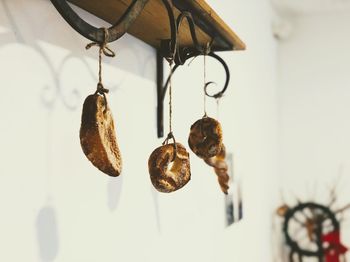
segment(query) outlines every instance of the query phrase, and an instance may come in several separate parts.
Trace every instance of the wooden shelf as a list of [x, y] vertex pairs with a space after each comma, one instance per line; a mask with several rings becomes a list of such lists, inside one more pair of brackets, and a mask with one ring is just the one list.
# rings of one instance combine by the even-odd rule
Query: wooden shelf
[[[215, 36], [212, 48], [213, 51], [244, 50], [246, 46], [239, 37], [233, 32], [207, 3], [203, 0], [174, 0], [175, 12], [176, 17], [182, 11], [190, 11], [195, 21], [197, 35], [200, 44], [204, 46]], [[128, 31], [132, 35], [138, 38], [156, 48], [159, 48], [161, 40], [170, 39], [170, 33], [168, 15], [165, 8], [160, 0], [150, 0], [140, 15], [132, 25]], [[132, 1], [130, 0], [101, 0], [97, 1], [85, 0], [68, 0], [72, 3], [98, 17], [112, 24], [116, 22], [125, 11]], [[184, 20], [179, 36], [180, 46], [192, 47], [193, 45], [188, 24]]]

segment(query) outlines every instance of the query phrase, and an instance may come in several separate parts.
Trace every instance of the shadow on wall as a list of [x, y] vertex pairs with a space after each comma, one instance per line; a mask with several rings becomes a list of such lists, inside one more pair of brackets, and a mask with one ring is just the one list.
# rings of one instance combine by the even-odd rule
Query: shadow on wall
[[[5, 16], [11, 31], [0, 35], [0, 44], [3, 45], [14, 42], [21, 43], [33, 47], [39, 51], [40, 47], [37, 43], [38, 39], [57, 46], [61, 46], [71, 51], [75, 58], [82, 59], [89, 57], [96, 59], [98, 52], [86, 52], [85, 47], [90, 41], [81, 36], [71, 28], [68, 24], [63, 22], [60, 15], [49, 1], [32, 0], [28, 1], [12, 0], [0, 0], [0, 6]], [[111, 43], [112, 49], [116, 50], [117, 58], [113, 60], [113, 65], [117, 68], [146, 78], [152, 81], [154, 80], [154, 70], [156, 61], [155, 57], [155, 49], [139, 41], [129, 41], [133, 36], [127, 34], [115, 42]], [[97, 27], [108, 27], [111, 25], [104, 21], [90, 14], [84, 10], [74, 6], [73, 7], [77, 14]], [[36, 6], [39, 12], [44, 10], [52, 15], [47, 14], [36, 21], [21, 21], [27, 17], [34, 18], [27, 14], [27, 8], [32, 8]], [[32, 34], [25, 38], [21, 31], [21, 27], [25, 23], [34, 25], [39, 23], [47, 26], [37, 33], [36, 30], [31, 30]], [[13, 10], [18, 10], [18, 5], [21, 6], [24, 15], [20, 19], [16, 19]], [[97, 73], [93, 69], [92, 74], [97, 83]], [[144, 51], [145, 47], [149, 50], [150, 55], [146, 56]], [[67, 42], [67, 33], [69, 33], [72, 41]], [[25, 27], [23, 31], [28, 30]], [[43, 54], [42, 49], [40, 54]], [[107, 62], [110, 63], [109, 58]]]
[[[86, 59], [87, 56], [92, 55], [96, 60], [97, 56], [97, 52], [85, 52], [85, 49], [83, 45], [78, 51], [76, 46], [66, 46], [66, 48], [69, 52], [56, 69], [43, 49], [38, 43], [35, 34], [32, 39], [26, 39], [22, 33], [19, 25], [21, 21], [16, 21], [15, 17], [11, 11], [11, 4], [16, 3], [14, 2], [6, 0], [0, 0], [1, 7], [10, 28], [10, 33], [6, 32], [0, 36], [0, 46], [12, 43], [21, 43], [34, 49], [42, 58], [50, 72], [53, 80], [53, 86], [44, 86], [41, 97], [42, 101], [47, 109], [52, 109], [57, 101], [62, 102], [67, 109], [73, 111], [79, 107], [82, 100], [81, 90], [76, 87], [63, 87], [60, 80], [66, 64], [70, 61], [76, 60], [80, 61], [83, 68], [86, 68], [89, 74], [96, 83], [98, 82], [96, 71], [90, 67]], [[146, 77], [150, 77], [154, 78], [153, 71], [149, 72], [148, 68], [154, 68], [155, 58], [153, 54], [145, 58], [145, 61], [137, 61], [136, 64], [134, 60], [138, 60], [143, 56], [138, 56], [136, 52], [141, 52], [142, 48], [139, 48], [139, 44], [134, 41], [132, 45], [123, 43], [117, 48], [118, 50], [117, 54], [120, 59], [116, 60], [115, 67], [134, 73], [140, 74]], [[109, 86], [109, 90], [113, 92], [117, 91], [118, 87], [122, 85], [124, 79], [121, 79], [117, 85]], [[139, 68], [130, 67], [130, 65], [146, 65]], [[56, 39], [42, 39], [46, 41], [56, 41]], [[51, 11], [55, 11], [53, 6]], [[66, 28], [69, 29], [68, 23]], [[37, 2], [33, 0], [29, 2]], [[89, 43], [87, 39], [85, 43]], [[22, 12], [25, 12], [24, 7]], [[132, 56], [134, 59], [130, 59]], [[122, 63], [126, 61], [128, 63]]]
[[123, 181], [123, 177], [122, 175], [116, 178], [112, 178], [108, 181], [107, 190], [107, 204], [110, 210], [111, 211], [115, 211], [119, 203], [122, 189]]
[[153, 198], [155, 210], [156, 222], [157, 228], [159, 233], [161, 233], [161, 228], [160, 217], [159, 200], [158, 198], [159, 196], [158, 192], [155, 191], [153, 187], [150, 187], [151, 193]]
[[59, 249], [59, 245], [58, 228], [56, 216], [54, 208], [51, 206], [44, 206], [39, 212], [37, 216], [36, 223], [36, 228], [39, 250], [40, 258], [42, 262], [49, 262], [53, 261], [57, 256]]

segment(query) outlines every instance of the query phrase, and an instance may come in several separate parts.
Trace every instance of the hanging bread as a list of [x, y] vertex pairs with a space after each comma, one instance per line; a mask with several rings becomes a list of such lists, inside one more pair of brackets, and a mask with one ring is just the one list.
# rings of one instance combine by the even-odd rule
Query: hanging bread
[[197, 156], [201, 158], [209, 165], [213, 167], [218, 179], [221, 189], [223, 193], [228, 194], [229, 184], [228, 166], [226, 162], [226, 151], [223, 142], [222, 130], [221, 125], [218, 121], [212, 118], [206, 116], [194, 123], [191, 127], [188, 142], [191, 149]]
[[86, 98], [83, 107], [82, 118], [80, 132], [80, 138], [81, 146], [85, 155], [93, 165], [106, 174], [113, 177], [119, 176], [121, 174], [122, 162], [120, 151], [117, 143], [113, 118], [104, 95], [97, 94], [90, 95]]
[[179, 143], [176, 143], [176, 149], [173, 143], [161, 146], [154, 150], [149, 158], [148, 164], [149, 172], [152, 184], [159, 192], [168, 193], [173, 192], [181, 188], [186, 185], [189, 181], [191, 177], [189, 155], [184, 146]]
[[226, 162], [226, 150], [224, 145], [222, 145], [221, 150], [217, 155], [211, 158], [207, 158], [203, 160], [209, 165], [213, 167], [218, 179], [219, 184], [223, 193], [228, 194], [229, 184], [229, 180], [230, 178], [228, 174], [228, 166]]
[[204, 117], [194, 123], [191, 127], [188, 142], [191, 149], [199, 158], [205, 159], [213, 157], [220, 153], [222, 145], [222, 131], [220, 123], [216, 120], [212, 118], [208, 117]]

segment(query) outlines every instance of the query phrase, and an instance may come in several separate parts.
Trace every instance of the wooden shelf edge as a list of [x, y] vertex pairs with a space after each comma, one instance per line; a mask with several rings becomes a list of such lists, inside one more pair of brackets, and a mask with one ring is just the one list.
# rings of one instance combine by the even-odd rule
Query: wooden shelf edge
[[[204, 0], [173, 0], [176, 2], [185, 2], [189, 6], [192, 11], [194, 10], [198, 13], [202, 14], [202, 19], [208, 20], [206, 22], [213, 26], [215, 31], [228, 41], [228, 42], [232, 44], [232, 50], [238, 51], [242, 51], [246, 49], [246, 45], [239, 37], [221, 18]], [[227, 50], [220, 50], [223, 51], [229, 51]]]
[[[227, 51], [246, 50], [245, 44], [238, 36], [219, 16], [204, 0], [172, 0], [177, 10], [175, 13], [179, 15], [179, 11], [189, 11], [195, 20], [197, 36], [200, 44], [205, 46], [214, 36], [213, 51]], [[161, 0], [150, 0], [146, 5], [144, 9], [127, 32], [158, 49], [160, 45], [161, 40], [169, 39], [169, 23], [166, 11]], [[97, 1], [85, 0], [67, 0], [70, 2], [98, 17], [112, 24], [116, 22], [133, 0], [101, 0]], [[180, 34], [180, 42], [182, 47], [193, 47], [193, 45], [188, 25], [184, 21]]]

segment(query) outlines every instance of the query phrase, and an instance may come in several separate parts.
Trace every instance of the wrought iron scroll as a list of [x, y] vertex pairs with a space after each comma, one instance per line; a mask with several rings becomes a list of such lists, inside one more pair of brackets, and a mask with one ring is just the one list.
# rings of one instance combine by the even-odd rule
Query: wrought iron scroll
[[[230, 80], [230, 72], [228, 67], [226, 63], [221, 57], [216, 54], [212, 52], [207, 55], [217, 60], [223, 67], [225, 71], [226, 77], [225, 83], [224, 86], [221, 91], [218, 92], [214, 94], [210, 94], [208, 91], [208, 87], [210, 83], [211, 84], [214, 82], [208, 82], [206, 86], [205, 87], [205, 92], [208, 97], [216, 98], [217, 99], [222, 97], [226, 91], [228, 87]], [[163, 98], [164, 100], [165, 96], [169, 83], [170, 78], [168, 77], [164, 85], [163, 90]], [[173, 75], [177, 69], [180, 65], [181, 64], [176, 64], [173, 69], [172, 71]], [[185, 59], [192, 58], [190, 57], [189, 57]]]

